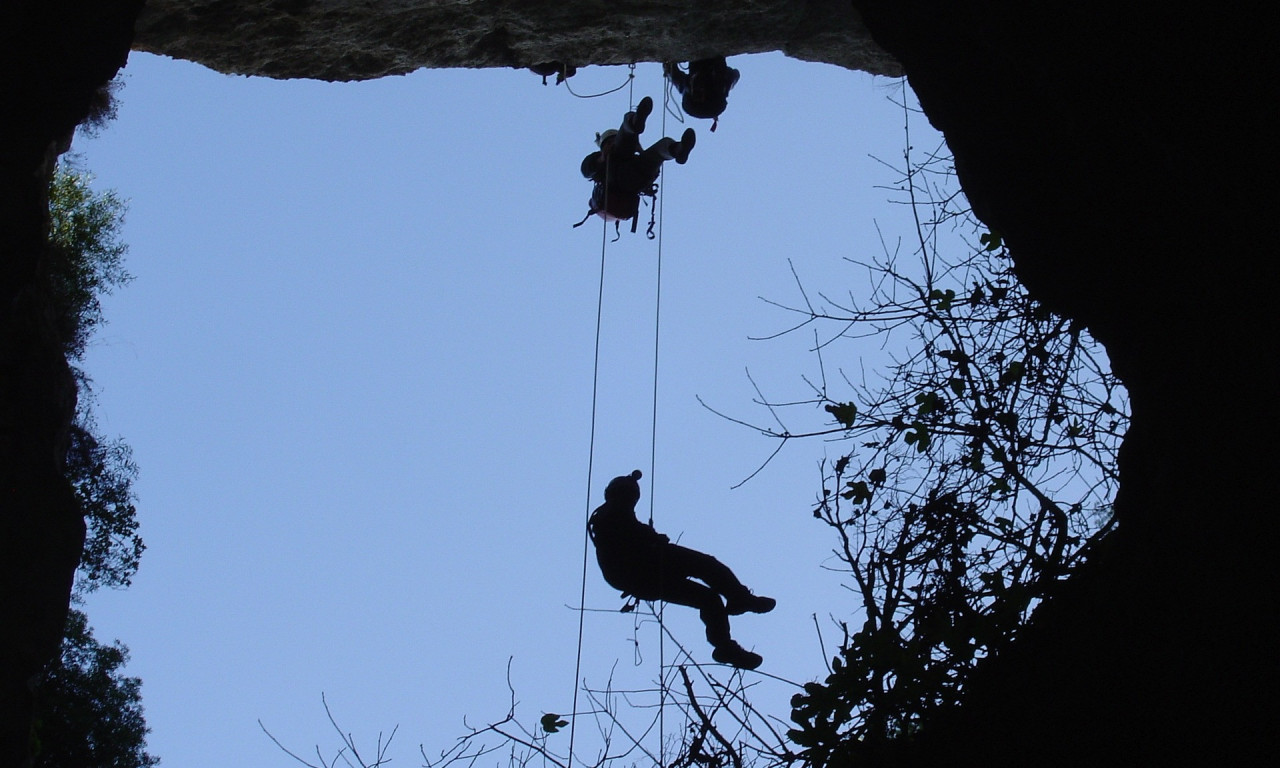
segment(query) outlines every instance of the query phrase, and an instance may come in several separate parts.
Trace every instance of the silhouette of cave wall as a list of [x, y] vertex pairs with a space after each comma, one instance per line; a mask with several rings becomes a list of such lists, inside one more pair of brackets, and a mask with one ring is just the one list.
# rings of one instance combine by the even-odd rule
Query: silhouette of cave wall
[[[868, 764], [921, 765], [980, 763], [984, 766], [1195, 763], [1226, 764], [1277, 746], [1270, 706], [1280, 678], [1272, 637], [1280, 588], [1272, 553], [1278, 528], [1274, 511], [1276, 320], [1270, 304], [1275, 282], [1268, 86], [1275, 78], [1274, 46], [1249, 8], [1201, 5], [1194, 12], [1093, 0], [1030, 4], [975, 0], [826, 0], [803, 5], [796, 27], [823, 30], [823, 19], [856, 20], [858, 33], [824, 43], [831, 56], [869, 57], [871, 71], [905, 71], [930, 120], [946, 135], [974, 210], [1009, 242], [1020, 276], [1040, 299], [1092, 329], [1130, 390], [1134, 418], [1121, 455], [1120, 530], [1090, 567], [1044, 607], [1014, 648], [983, 666], [963, 709], [889, 753], [865, 756]], [[0, 9], [0, 56], [4, 57], [0, 152], [0, 625], [0, 759], [13, 766], [25, 763], [30, 722], [29, 681], [55, 652], [83, 531], [57, 460], [74, 407], [74, 387], [32, 286], [42, 257], [48, 173], [98, 86], [110, 78], [127, 57], [142, 0], [11, 0]], [[740, 18], [779, 12], [778, 2], [682, 4], [679, 25], [669, 3], [489, 0], [506, 18], [502, 36], [472, 39], [446, 27], [414, 46], [443, 52], [437, 66], [513, 66], [553, 48], [526, 48], [519, 19], [551, 14], [566, 36], [547, 39], [560, 58], [587, 64], [777, 49], [792, 43], [750, 38], [749, 23], [717, 39], [729, 9]], [[148, 8], [177, 7], [164, 34], [197, 47], [215, 37], [228, 12], [252, 57], [279, 62], [271, 47], [306, 30], [304, 11], [337, 8], [325, 36], [340, 40], [345, 24], [413, 1], [354, 4], [281, 0], [247, 5], [273, 9], [269, 29], [254, 30], [237, 0], [152, 0]], [[368, 39], [310, 70], [265, 72], [323, 77], [385, 74], [388, 60]], [[616, 26], [636, 31], [617, 40], [601, 31]], [[471, 40], [470, 54], [453, 54], [462, 38]]]
[[1132, 395], [1133, 420], [1120, 457], [1119, 533], [1094, 564], [1041, 612], [1013, 651], [987, 665], [969, 692], [968, 707], [918, 747], [920, 765], [959, 759], [991, 765], [1220, 764], [1229, 755], [1274, 754], [1276, 731], [1266, 716], [1280, 676], [1269, 627], [1277, 620], [1277, 571], [1270, 553], [1278, 529], [1269, 487], [1277, 458], [1269, 434], [1276, 426], [1276, 405], [1266, 373], [1276, 365], [1276, 315], [1268, 307], [1275, 275], [1266, 174], [1236, 154], [1268, 146], [1273, 129], [1266, 89], [1275, 76], [1274, 48], [1247, 8], [1182, 15], [1131, 4], [1093, 2], [1025, 4], [860, 0], [854, 3], [875, 39], [901, 62], [927, 116], [948, 138], [963, 188], [981, 219], [1005, 235], [1021, 278], [1040, 300], [1091, 328]]

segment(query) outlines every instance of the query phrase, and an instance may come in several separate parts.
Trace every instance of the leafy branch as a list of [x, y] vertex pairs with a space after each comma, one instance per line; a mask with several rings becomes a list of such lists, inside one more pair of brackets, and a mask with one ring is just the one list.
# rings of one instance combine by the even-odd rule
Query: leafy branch
[[[765, 303], [797, 318], [766, 339], [811, 330], [819, 376], [802, 378], [808, 394], [774, 403], [756, 391], [769, 419], [760, 422], [719, 414], [783, 444], [818, 437], [840, 450], [821, 462], [823, 485], [811, 514], [836, 534], [835, 558], [858, 602], [857, 621], [838, 625], [845, 636], [825, 681], [811, 683], [793, 698], [790, 738], [805, 763], [820, 767], [917, 731], [938, 711], [958, 705], [970, 671], [1011, 642], [1034, 610], [1114, 526], [1109, 510], [1117, 482], [1116, 455], [1127, 425], [1128, 399], [1100, 347], [1079, 324], [1052, 314], [1018, 283], [1004, 238], [976, 221], [960, 193], [944, 145], [917, 158], [910, 143], [910, 111], [905, 109], [907, 143], [892, 193], [911, 211], [915, 235], [909, 246], [882, 238], [880, 255], [850, 261], [864, 277], [862, 290], [839, 297], [808, 290], [792, 264], [798, 300]], [[850, 353], [861, 356], [873, 351], [888, 358], [875, 376], [828, 375], [827, 358]]]

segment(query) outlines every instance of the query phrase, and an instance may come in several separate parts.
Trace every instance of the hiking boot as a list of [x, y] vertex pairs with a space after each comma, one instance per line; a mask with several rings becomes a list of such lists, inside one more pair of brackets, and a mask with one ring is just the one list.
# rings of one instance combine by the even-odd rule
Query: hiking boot
[[753, 670], [759, 667], [763, 660], [761, 655], [746, 650], [734, 641], [730, 641], [715, 648], [712, 655], [716, 662], [727, 664], [740, 669]]
[[653, 109], [653, 101], [651, 97], [645, 96], [638, 104], [634, 112], [629, 113], [628, 125], [634, 133], [638, 135], [644, 132], [646, 121]]
[[681, 140], [671, 147], [671, 153], [675, 161], [679, 164], [685, 164], [692, 149], [696, 142], [696, 136], [695, 131], [691, 128], [687, 128], [682, 135]]
[[768, 597], [752, 595], [749, 591], [740, 595], [728, 598], [726, 602], [726, 610], [731, 615], [740, 615], [748, 612], [755, 613], [768, 613], [776, 607], [776, 600]]

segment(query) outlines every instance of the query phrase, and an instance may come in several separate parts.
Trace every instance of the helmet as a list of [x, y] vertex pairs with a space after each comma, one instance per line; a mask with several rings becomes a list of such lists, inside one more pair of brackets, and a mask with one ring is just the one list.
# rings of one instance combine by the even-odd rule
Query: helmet
[[617, 129], [609, 129], [601, 133], [597, 133], [595, 141], [598, 147], [603, 147], [604, 142], [605, 142], [617, 135], [618, 131]]
[[638, 469], [627, 475], [616, 477], [611, 480], [604, 491], [605, 502], [626, 503], [633, 504], [640, 499], [640, 491], [638, 481], [643, 475]]

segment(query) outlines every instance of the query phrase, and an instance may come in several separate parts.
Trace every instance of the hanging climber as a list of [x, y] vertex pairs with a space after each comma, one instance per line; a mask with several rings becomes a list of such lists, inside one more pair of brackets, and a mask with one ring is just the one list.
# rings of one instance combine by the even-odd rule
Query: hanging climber
[[693, 117], [712, 120], [711, 132], [715, 132], [719, 118], [726, 108], [729, 93], [739, 80], [740, 72], [736, 69], [728, 66], [725, 57], [716, 57], [689, 62], [687, 75], [676, 62], [664, 62], [664, 73], [682, 96], [682, 107], [685, 113]]
[[640, 469], [630, 474], [614, 478], [604, 490], [605, 502], [589, 517], [588, 530], [596, 549], [598, 563], [607, 582], [627, 595], [646, 601], [664, 601], [698, 609], [706, 630], [707, 641], [713, 646], [713, 660], [744, 669], [756, 669], [762, 662], [762, 656], [746, 650], [731, 638], [729, 616], [750, 612], [765, 613], [776, 607], [775, 599], [755, 595], [741, 583], [729, 568], [710, 555], [671, 543], [669, 538], [636, 518], [635, 507], [640, 497]]
[[550, 61], [533, 65], [527, 68], [532, 72], [542, 77], [542, 84], [547, 86], [547, 78], [551, 76], [555, 76], [555, 84], [559, 85], [569, 78], [576, 74], [576, 67], [559, 61]]
[[685, 163], [696, 141], [696, 135], [692, 128], [686, 129], [679, 142], [664, 136], [647, 149], [641, 150], [639, 137], [653, 108], [653, 100], [644, 96], [634, 112], [626, 112], [619, 129], [597, 134], [596, 140], [599, 150], [585, 157], [581, 165], [582, 176], [595, 182], [587, 215], [575, 227], [580, 226], [593, 214], [599, 215], [607, 221], [633, 219], [632, 232], [636, 231], [641, 195], [652, 197], [656, 194], [656, 181], [664, 161], [673, 159], [679, 164]]

